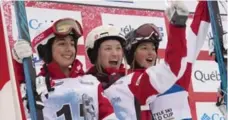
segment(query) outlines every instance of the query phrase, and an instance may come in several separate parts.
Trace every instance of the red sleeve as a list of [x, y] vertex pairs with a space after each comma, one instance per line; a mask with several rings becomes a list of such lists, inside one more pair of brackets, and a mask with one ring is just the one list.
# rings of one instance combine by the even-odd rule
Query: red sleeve
[[145, 110], [147, 111], [141, 111], [141, 120], [152, 120], [152, 115], [150, 110]]
[[103, 93], [103, 89], [101, 85], [101, 83], [98, 87], [98, 95], [99, 109], [99, 120], [101, 120], [110, 115], [114, 113], [113, 107], [112, 106], [108, 99], [102, 95]]
[[158, 93], [151, 85], [149, 81], [149, 77], [146, 73], [138, 72], [134, 72], [132, 77], [131, 84], [130, 83], [129, 88], [134, 95], [140, 103], [141, 105], [145, 105], [146, 100], [148, 97], [148, 96]]
[[169, 25], [169, 30], [167, 47], [165, 53], [165, 64], [160, 64], [155, 66], [149, 67], [141, 77], [140, 77], [138, 82], [139, 86], [136, 96], [142, 105], [145, 105], [148, 99], [149, 98], [150, 103], [159, 93], [163, 93], [166, 91], [176, 83], [178, 79], [182, 77], [186, 68], [186, 64], [187, 64], [186, 60], [182, 60], [186, 57], [187, 53], [185, 33], [186, 27], [178, 27], [174, 25], [170, 24]]
[[192, 68], [192, 64], [191, 63], [187, 63], [187, 67], [183, 76], [178, 80], [177, 84], [184, 88], [187, 92], [188, 91], [191, 79]]
[[131, 85], [130, 83], [129, 88], [134, 95], [137, 96], [137, 92], [139, 87], [137, 84], [138, 84], [137, 81], [142, 74], [142, 72], [134, 72], [131, 80]]
[[24, 81], [25, 79], [24, 75], [23, 64], [16, 62], [18, 61], [13, 60], [13, 62], [15, 73], [16, 80], [20, 81], [18, 82], [20, 83]]
[[167, 47], [165, 51], [165, 62], [169, 65], [172, 72], [177, 76], [179, 74], [181, 66], [181, 60], [185, 57], [187, 56], [187, 52], [186, 33], [186, 27], [178, 27], [174, 25], [170, 24], [168, 26], [168, 38]]
[[[135, 96], [140, 103], [141, 105], [145, 105], [146, 103], [147, 98], [153, 95], [159, 94], [158, 93], [156, 89], [155, 91], [155, 89], [151, 84], [149, 80], [149, 77], [147, 73], [143, 73], [145, 74], [142, 74], [141, 78], [137, 80], [140, 80], [136, 82], [136, 85], [137, 87], [138, 86], [137, 89], [136, 93], [135, 91]], [[137, 82], [139, 82], [139, 85], [138, 85], [137, 85], [138, 83]]]

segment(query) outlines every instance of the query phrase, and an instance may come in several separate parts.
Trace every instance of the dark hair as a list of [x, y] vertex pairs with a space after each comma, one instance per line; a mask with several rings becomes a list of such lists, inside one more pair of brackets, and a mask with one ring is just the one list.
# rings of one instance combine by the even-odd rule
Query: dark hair
[[[51, 88], [50, 77], [49, 70], [48, 72], [47, 64], [49, 64], [52, 60], [52, 46], [54, 42], [56, 39], [56, 37], [53, 37], [52, 39], [51, 37], [45, 45], [39, 45], [37, 48], [38, 54], [40, 58], [44, 61], [43, 68], [45, 72], [45, 81], [47, 86], [46, 86], [48, 91], [53, 91], [54, 89], [55, 88]], [[79, 38], [75, 38], [74, 35], [71, 35], [73, 38], [75, 46], [75, 49], [77, 49], [77, 45], [76, 47], [78, 39]]]
[[152, 42], [154, 44], [156, 53], [158, 49], [160, 41], [162, 40], [160, 33], [158, 29], [154, 24], [150, 23], [147, 23], [140, 26], [136, 29], [130, 32], [126, 35], [126, 41], [125, 54], [127, 61], [127, 62], [131, 67], [134, 66], [138, 66], [139, 68], [139, 64], [134, 61], [134, 55], [135, 51], [139, 44], [143, 43], [144, 42]]
[[49, 63], [52, 61], [52, 44], [54, 43], [55, 39], [55, 37], [51, 38], [50, 38], [47, 43], [48, 44], [42, 45], [42, 44], [37, 47], [38, 54], [41, 59], [46, 63], [48, 64]]

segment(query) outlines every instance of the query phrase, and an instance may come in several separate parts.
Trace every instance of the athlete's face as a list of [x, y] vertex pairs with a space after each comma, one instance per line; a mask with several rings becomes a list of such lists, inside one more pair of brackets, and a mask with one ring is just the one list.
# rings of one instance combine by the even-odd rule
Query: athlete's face
[[68, 68], [73, 62], [75, 58], [76, 53], [75, 44], [73, 40], [73, 37], [71, 36], [68, 36], [60, 38], [55, 38], [54, 42], [52, 46], [52, 56], [54, 61], [62, 68]]
[[120, 67], [123, 57], [123, 49], [119, 41], [117, 40], [109, 39], [111, 40], [107, 40], [103, 42], [102, 42], [98, 50], [98, 57], [96, 58], [98, 58], [97, 62], [98, 60], [98, 65], [102, 65], [100, 66], [105, 69], [106, 68], [114, 68], [118, 69]]
[[154, 44], [151, 42], [144, 42], [140, 44], [139, 44], [137, 48], [136, 49], [135, 54], [134, 58], [135, 56], [135, 61], [141, 66], [139, 67], [147, 68], [155, 64], [156, 59], [157, 55], [156, 53]]

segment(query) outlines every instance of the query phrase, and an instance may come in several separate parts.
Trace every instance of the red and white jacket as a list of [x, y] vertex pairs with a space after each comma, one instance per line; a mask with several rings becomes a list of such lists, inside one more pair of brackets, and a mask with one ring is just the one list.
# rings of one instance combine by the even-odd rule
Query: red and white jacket
[[155, 101], [150, 104], [150, 108], [152, 112], [154, 120], [160, 119], [158, 120], [175, 119], [181, 120], [186, 119], [192, 119], [191, 114], [191, 110], [189, 105], [188, 96], [188, 90], [191, 79], [192, 68], [192, 64], [196, 61], [198, 55], [205, 41], [209, 26], [209, 15], [207, 3], [206, 1], [200, 1], [197, 6], [195, 12], [191, 26], [187, 36], [187, 67], [184, 74], [178, 81], [175, 85], [163, 94], [159, 95], [159, 96]]
[[[140, 117], [137, 114], [137, 106], [135, 100], [140, 101], [140, 104], [146, 106], [141, 106], [141, 120], [147, 120], [152, 118], [145, 115], [149, 115], [147, 111], [143, 111], [148, 109], [148, 103], [154, 119], [186, 119], [191, 119], [191, 114], [188, 101], [188, 92], [187, 92], [191, 78], [192, 64], [196, 59], [204, 42], [208, 28], [209, 24], [209, 16], [206, 2], [200, 2], [197, 7], [191, 27], [187, 39], [187, 52], [184, 48], [186, 44], [185, 37], [185, 28], [178, 28], [172, 25], [169, 25], [168, 43], [166, 51], [165, 62], [164, 64], [160, 64], [157, 66], [151, 67], [145, 70], [146, 71], [140, 70], [135, 71], [127, 76], [122, 78], [116, 82], [109, 88], [105, 90], [105, 94], [110, 100], [113, 105], [116, 114], [119, 119], [136, 119]], [[176, 80], [177, 84], [173, 85]], [[186, 66], [186, 70], [184, 69]], [[177, 101], [179, 102], [172, 102]]]
[[109, 98], [114, 108], [116, 114], [119, 119], [130, 120], [135, 120], [139, 119], [136, 110], [137, 106], [135, 100], [139, 101], [139, 105], [146, 105], [153, 102], [157, 98], [159, 94], [163, 93], [173, 86], [177, 81], [177, 80], [181, 78], [186, 68], [187, 62], [186, 56], [187, 54], [185, 31], [186, 27], [178, 27], [171, 24], [167, 27], [169, 27], [168, 42], [166, 51], [165, 55], [165, 62], [154, 66], [150, 67], [144, 71], [136, 71], [128, 75], [121, 78], [104, 91], [105, 95]]
[[[103, 89], [101, 86], [100, 82], [94, 77], [90, 75], [84, 75], [84, 71], [83, 71], [81, 62], [79, 60], [75, 60], [72, 66], [69, 77], [65, 76], [61, 71], [58, 64], [54, 62], [48, 64], [47, 69], [48, 69], [52, 85], [52, 87], [56, 89], [52, 92], [48, 92], [48, 99], [43, 94], [42, 98], [42, 102], [44, 103], [43, 113], [45, 119], [56, 119], [63, 116], [60, 115], [70, 116], [74, 119], [78, 119], [78, 120], [82, 119], [84, 120], [84, 117], [92, 116], [97, 119], [102, 120], [110, 119], [110, 118], [115, 120], [116, 119], [115, 115], [113, 111], [113, 108], [107, 98], [103, 96]], [[89, 115], [85, 115], [85, 113], [90, 113], [88, 112], [79, 112], [85, 110], [86, 106], [82, 102], [87, 99], [89, 99], [85, 102], [89, 102], [93, 108], [94, 111]], [[44, 68], [41, 68], [41, 71], [38, 77], [45, 77], [45, 72]], [[61, 110], [68, 108], [71, 110], [67, 112]], [[18, 63], [18, 70], [22, 68]], [[17, 77], [19, 78], [23, 78], [23, 75], [19, 76]], [[84, 99], [82, 97], [83, 95], [86, 96]], [[67, 115], [65, 115], [65, 112], [66, 112]]]

